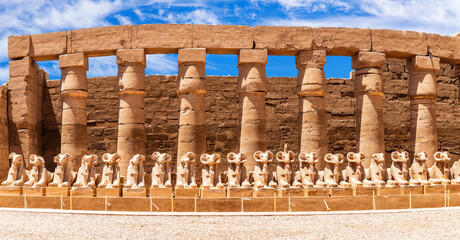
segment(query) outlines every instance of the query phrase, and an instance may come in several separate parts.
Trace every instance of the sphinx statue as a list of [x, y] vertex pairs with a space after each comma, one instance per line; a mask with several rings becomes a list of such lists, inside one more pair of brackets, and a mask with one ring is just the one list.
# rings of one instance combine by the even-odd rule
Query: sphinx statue
[[445, 152], [436, 152], [434, 155], [435, 164], [433, 166], [428, 169], [429, 181], [430, 183], [435, 184], [448, 184], [452, 181], [449, 180], [450, 171], [448, 167], [449, 164], [451, 160], [450, 155], [447, 151], [443, 151]]
[[176, 178], [176, 188], [197, 188], [197, 185], [195, 179], [195, 165], [194, 167], [196, 157], [195, 153], [191, 152], [188, 152], [182, 156], [178, 162]]
[[343, 154], [335, 154], [329, 153], [325, 155], [324, 159], [326, 163], [324, 170], [319, 172], [320, 179], [317, 181], [317, 185], [321, 187], [338, 187], [343, 181], [342, 171], [341, 170], [340, 165], [343, 164], [345, 158]]
[[71, 170], [70, 162], [73, 156], [69, 153], [65, 153], [67, 154], [59, 154], [54, 157], [54, 162], [57, 164], [53, 175], [53, 179], [51, 183], [49, 183], [49, 186], [54, 187], [70, 187], [75, 177], [76, 173], [74, 174]]
[[247, 159], [247, 155], [244, 153], [234, 153], [232, 152], [227, 155], [227, 160], [229, 164], [228, 169], [225, 175], [227, 179], [227, 187], [245, 187], [243, 188], [252, 187], [247, 178], [246, 169], [244, 165]]
[[298, 157], [299, 161], [300, 168], [299, 169], [296, 173], [296, 182], [300, 183], [300, 186], [307, 187], [314, 187], [315, 184], [318, 179], [318, 173], [316, 168], [315, 165], [319, 160], [318, 161], [319, 156], [316, 152], [312, 152], [310, 153], [300, 153]]
[[23, 156], [19, 154], [13, 152], [9, 155], [9, 159], [11, 159], [11, 166], [8, 172], [8, 176], [6, 180], [1, 183], [2, 186], [23, 186], [26, 178], [24, 164]]
[[95, 155], [84, 155], [81, 160], [81, 165], [78, 171], [76, 181], [73, 185], [73, 187], [89, 188], [93, 188], [93, 190], [96, 186], [96, 178], [95, 174], [96, 170], [94, 166], [99, 158]]
[[460, 184], [460, 159], [453, 163], [453, 164], [450, 170], [451, 178], [451, 184]]
[[155, 152], [151, 155], [151, 159], [155, 162], [155, 165], [152, 170], [152, 183], [151, 187], [153, 188], [158, 187], [163, 188], [167, 188], [171, 187], [171, 174], [170, 167], [171, 157], [170, 155], [166, 153]]
[[50, 181], [52, 176], [50, 172], [46, 170], [45, 163], [43, 157], [32, 154], [29, 158], [30, 165], [33, 168], [29, 171], [25, 170], [29, 180], [24, 183], [24, 186], [31, 187], [46, 187]]
[[391, 153], [391, 157], [392, 163], [390, 167], [391, 168], [387, 168], [387, 174], [388, 178], [387, 185], [391, 187], [391, 186], [402, 185], [400, 186], [409, 185], [408, 177], [409, 173], [407, 165], [407, 162], [409, 157], [409, 153], [406, 151], [401, 152], [395, 151]]
[[372, 156], [369, 168], [365, 170], [365, 178], [363, 181], [363, 185], [366, 186], [385, 186], [386, 174], [385, 161], [384, 154], [382, 153], [375, 153], [377, 154], [372, 154]]
[[344, 179], [343, 184], [342, 186], [346, 187], [353, 186], [359, 186], [363, 185], [364, 169], [362, 165], [362, 163], [365, 159], [365, 154], [360, 152], [358, 153], [349, 152], [346, 157], [348, 162], [346, 167], [344, 171], [343, 172]]
[[201, 187], [204, 188], [224, 188], [224, 184], [222, 183], [222, 179], [219, 173], [218, 164], [220, 163], [221, 159], [220, 155], [215, 153], [213, 154], [202, 154], [200, 160], [203, 165], [202, 172], [202, 183]]
[[127, 171], [127, 176], [126, 183], [122, 186], [125, 188], [143, 188], [145, 187], [143, 162], [145, 161], [145, 156], [140, 154], [136, 154], [130, 159], [129, 164]]
[[120, 186], [120, 168], [118, 164], [121, 159], [121, 155], [117, 153], [112, 154], [107, 153], [103, 154], [102, 159], [104, 163], [101, 182], [96, 186], [99, 188], [119, 188]]
[[427, 168], [426, 161], [428, 160], [427, 156], [425, 152], [419, 152], [421, 153], [416, 153], [414, 154], [414, 158], [412, 164], [409, 169], [409, 173], [410, 177], [409, 184], [414, 186], [421, 185], [428, 185], [431, 183], [428, 181], [427, 172]]
[[292, 164], [295, 160], [295, 156], [294, 152], [290, 151], [287, 151], [287, 145], [284, 146], [284, 150], [282, 153], [281, 151], [276, 154], [276, 157], [278, 164], [276, 168], [276, 174], [274, 174], [276, 179], [278, 183], [278, 187], [284, 188], [288, 188], [290, 187], [293, 180], [293, 177]]
[[256, 189], [269, 187], [273, 188], [277, 186], [273, 178], [273, 171], [271, 171], [269, 163], [273, 162], [273, 153], [270, 151], [261, 152], [263, 151], [258, 151], [254, 153], [254, 158], [256, 162], [256, 164], [254, 170], [251, 174], [254, 180], [254, 184], [253, 185]]

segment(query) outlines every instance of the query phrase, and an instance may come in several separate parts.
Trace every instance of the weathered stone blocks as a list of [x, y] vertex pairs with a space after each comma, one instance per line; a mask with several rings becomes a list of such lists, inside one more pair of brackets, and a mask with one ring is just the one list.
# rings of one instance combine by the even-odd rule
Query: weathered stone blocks
[[326, 50], [328, 55], [336, 55], [351, 56], [355, 54], [359, 51], [371, 51], [371, 35], [370, 29], [346, 28], [335, 28], [323, 27], [321, 28], [313, 28], [313, 50]]
[[268, 52], [272, 55], [293, 55], [297, 54], [299, 50], [312, 50], [312, 27], [293, 27], [271, 26], [254, 26], [254, 39], [255, 47], [261, 49], [268, 49]]
[[407, 58], [416, 55], [426, 55], [428, 50], [427, 33], [422, 33], [410, 31], [404, 31], [381, 29], [371, 29], [372, 43], [372, 51], [385, 53], [388, 58]]
[[206, 48], [209, 53], [216, 54], [233, 54], [238, 53], [240, 49], [249, 49], [253, 47], [253, 28], [249, 26], [231, 25], [193, 25], [193, 48]]

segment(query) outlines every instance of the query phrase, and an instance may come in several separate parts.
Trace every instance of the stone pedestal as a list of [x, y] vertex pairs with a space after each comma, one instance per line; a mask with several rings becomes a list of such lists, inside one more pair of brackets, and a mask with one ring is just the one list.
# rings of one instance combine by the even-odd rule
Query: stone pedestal
[[337, 188], [330, 188], [331, 197], [332, 196], [334, 197], [339, 196], [354, 196], [353, 188], [349, 187], [344, 188], [340, 187], [335, 187]]
[[447, 189], [451, 192], [449, 193], [460, 193], [460, 185], [456, 184], [458, 185], [447, 185]]
[[234, 187], [231, 187], [227, 188], [227, 197], [229, 198], [233, 198], [233, 197], [237, 198], [246, 197], [252, 197], [253, 195], [253, 188]]
[[410, 109], [410, 140], [411, 144], [410, 149], [411, 159], [413, 158], [413, 154], [425, 151], [428, 157], [427, 166], [430, 167], [434, 164], [433, 154], [438, 150], [437, 146], [436, 109], [437, 87], [436, 73], [440, 68], [440, 59], [436, 57], [424, 56], [413, 56], [406, 64], [409, 71], [409, 87]]
[[145, 155], [145, 124], [144, 110], [145, 80], [145, 65], [146, 59], [144, 49], [132, 49], [128, 50], [117, 50], [117, 56], [118, 74], [117, 78], [118, 86], [117, 92], [119, 97], [119, 113], [118, 130], [117, 151], [121, 156], [121, 160], [119, 163], [121, 175], [126, 176], [126, 172], [129, 165], [129, 161], [134, 155], [139, 154]]
[[87, 152], [87, 138], [86, 99], [88, 95], [87, 88], [88, 88], [86, 72], [88, 68], [88, 58], [82, 53], [59, 55], [59, 63], [61, 70], [61, 88], [62, 110], [61, 152], [63, 154], [68, 153], [72, 154], [74, 158], [70, 163], [72, 171], [77, 171], [81, 163], [80, 159]]
[[173, 191], [173, 189], [171, 188], [152, 188], [152, 186], [149, 190], [149, 197], [154, 198], [171, 198]]
[[423, 193], [426, 194], [436, 194], [443, 193], [447, 192], [448, 186], [446, 185], [428, 185], [423, 187]]
[[23, 187], [21, 186], [0, 186], [0, 196], [5, 195], [11, 195], [15, 196], [19, 195], [23, 195]]
[[70, 193], [72, 197], [92, 197], [96, 196], [96, 189], [97, 188], [93, 189], [89, 187], [74, 187], [69, 191], [72, 193]]
[[46, 188], [44, 187], [28, 187], [24, 186], [23, 189], [23, 195], [28, 196], [46, 196]]
[[262, 188], [258, 189], [254, 189], [253, 192], [253, 196], [256, 197], [275, 197], [276, 194], [277, 196], [277, 189], [273, 188]]
[[357, 187], [352, 187], [353, 195], [356, 196], [371, 196], [374, 194], [375, 196], [379, 195], [380, 191], [380, 187], [378, 186], [355, 186]]
[[305, 197], [318, 196], [330, 196], [331, 193], [329, 188], [317, 187], [307, 187], [305, 188], [304, 189], [304, 195]]
[[200, 195], [200, 190], [197, 188], [176, 188], [175, 191], [175, 197], [178, 198], [198, 198]]
[[96, 192], [97, 197], [121, 197], [121, 193], [122, 189], [120, 188], [97, 188]]
[[365, 154], [365, 160], [362, 164], [364, 168], [368, 168], [372, 158], [372, 154], [385, 152], [384, 141], [383, 106], [383, 82], [381, 69], [386, 61], [385, 54], [376, 52], [360, 52], [352, 57], [352, 68], [356, 69], [354, 80], [354, 89], [356, 100], [356, 122], [357, 132], [356, 136], [357, 152], [361, 152]]
[[203, 198], [225, 198], [226, 196], [226, 189], [224, 188], [200, 188], [200, 197]]
[[238, 58], [238, 66], [239, 70], [237, 91], [239, 95], [239, 126], [240, 130], [239, 141], [239, 152], [247, 153], [247, 161], [245, 164], [247, 171], [253, 171], [256, 163], [252, 155], [257, 151], [267, 151], [266, 132], [266, 121], [265, 98], [267, 90], [267, 86], [265, 70], [265, 66], [267, 62], [267, 49], [241, 49]]
[[327, 82], [323, 68], [326, 61], [326, 51], [322, 50], [316, 50], [314, 51], [300, 51], [296, 58], [296, 64], [298, 71], [298, 79], [296, 92], [299, 98], [299, 117], [300, 125], [299, 148], [300, 152], [304, 152], [309, 153], [314, 152], [318, 153], [320, 162], [316, 165], [321, 170], [324, 165], [324, 156], [327, 152], [327, 123], [325, 107], [325, 99]]
[[70, 196], [70, 187], [46, 187], [46, 196], [61, 196], [65, 197]]
[[145, 188], [123, 188], [122, 192], [122, 196], [124, 197], [135, 198], [139, 197], [140, 198], [146, 198], [147, 196], [147, 189]]
[[200, 185], [201, 177], [201, 164], [199, 160], [201, 156], [206, 150], [205, 106], [206, 82], [205, 61], [206, 63], [206, 49], [202, 48], [187, 48], [178, 50], [178, 65], [177, 88], [177, 93], [179, 100], [179, 125], [178, 134], [177, 161], [180, 161], [181, 157], [188, 152], [192, 152], [196, 154], [195, 169], [195, 175], [197, 180], [197, 184]]
[[304, 191], [302, 188], [292, 187], [290, 188], [278, 188], [277, 191], [277, 196], [280, 197], [304, 197]]

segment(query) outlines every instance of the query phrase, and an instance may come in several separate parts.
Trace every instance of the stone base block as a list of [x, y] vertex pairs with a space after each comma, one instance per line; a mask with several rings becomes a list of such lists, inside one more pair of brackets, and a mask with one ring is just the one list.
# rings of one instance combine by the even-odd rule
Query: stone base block
[[122, 189], [120, 188], [97, 188], [97, 197], [111, 197], [109, 198], [117, 197], [121, 197], [121, 193]]
[[12, 195], [22, 195], [23, 193], [23, 187], [21, 186], [0, 186], [0, 196], [3, 195], [11, 196]]
[[307, 187], [305, 188], [304, 189], [304, 195], [305, 197], [314, 196], [331, 196], [331, 189], [327, 188], [317, 187]]
[[291, 187], [289, 188], [281, 188], [277, 189], [277, 196], [280, 197], [304, 197], [304, 190], [301, 188], [295, 187]]
[[71, 196], [91, 197], [97, 196], [96, 195], [96, 189], [97, 188], [93, 189], [89, 187], [72, 187], [71, 191]]
[[277, 193], [277, 189], [273, 188], [261, 188], [259, 189], [254, 189], [253, 196], [256, 197], [270, 197], [274, 198]]
[[23, 195], [30, 196], [46, 196], [46, 188], [44, 187], [28, 187], [24, 186], [23, 189]]
[[225, 198], [226, 196], [226, 189], [224, 188], [200, 188], [200, 197], [203, 198]]
[[125, 197], [136, 198], [134, 197], [146, 198], [147, 196], [147, 189], [145, 188], [123, 188], [123, 192], [122, 196]]
[[424, 190], [423, 191], [423, 186], [402, 186], [402, 189], [403, 193], [401, 193], [406, 195], [410, 194], [423, 194]]
[[180, 189], [175, 189], [175, 197], [178, 198], [192, 198], [199, 197], [200, 195], [200, 190], [197, 188], [178, 188]]
[[70, 196], [70, 187], [46, 187], [46, 196], [56, 196], [60, 197], [62, 195], [64, 197]]
[[447, 190], [448, 185], [428, 185], [423, 187], [423, 193], [426, 194], [434, 194], [445, 193]]
[[151, 187], [149, 191], [149, 197], [154, 198], [170, 198], [172, 197], [173, 189], [171, 188], [153, 188]]
[[449, 193], [460, 193], [460, 185], [456, 185], [458, 184], [454, 185], [447, 185], [447, 189], [451, 192]]
[[353, 195], [354, 196], [371, 196], [374, 194], [375, 196], [379, 195], [380, 187], [378, 186], [355, 186], [357, 187], [352, 187]]
[[240, 197], [238, 198], [245, 197], [252, 197], [253, 195], [253, 190], [252, 188], [234, 187], [230, 187], [232, 188], [227, 188], [227, 197], [229, 198]]
[[334, 188], [330, 188], [331, 196], [354, 196], [354, 192], [352, 187], [346, 187], [344, 188], [340, 187], [336, 187]]

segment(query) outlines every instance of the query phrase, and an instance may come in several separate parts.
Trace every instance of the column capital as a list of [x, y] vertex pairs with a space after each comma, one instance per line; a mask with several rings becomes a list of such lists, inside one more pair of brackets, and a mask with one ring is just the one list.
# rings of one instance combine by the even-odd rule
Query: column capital
[[178, 50], [178, 63], [179, 65], [187, 63], [200, 63], [205, 64], [206, 60], [206, 49], [204, 48], [184, 48]]
[[296, 66], [298, 70], [301, 66], [305, 66], [308, 68], [316, 68], [323, 69], [324, 66], [326, 62], [326, 59], [327, 55], [325, 50], [315, 50], [311, 51], [300, 51], [296, 56]]
[[424, 56], [418, 55], [413, 57], [407, 61], [406, 65], [409, 71], [418, 70], [429, 70], [436, 71], [440, 69], [440, 58], [436, 57], [428, 56]]
[[352, 59], [351, 65], [353, 69], [357, 70], [365, 68], [382, 68], [384, 65], [386, 61], [386, 56], [384, 53], [376, 52], [359, 52], [353, 56]]
[[69, 54], [59, 55], [59, 66], [61, 69], [69, 67], [81, 67], [86, 69], [87, 71], [88, 67], [88, 57], [83, 53], [71, 53], [73, 54]]
[[267, 49], [240, 49], [240, 51], [238, 55], [238, 67], [242, 64], [259, 64], [266, 65], [268, 61], [268, 53]]
[[145, 67], [146, 65], [146, 59], [145, 50], [143, 49], [127, 49], [125, 50], [117, 50], [116, 54], [117, 58], [116, 61], [118, 66], [119, 65], [129, 65], [134, 64], [139, 65]]

